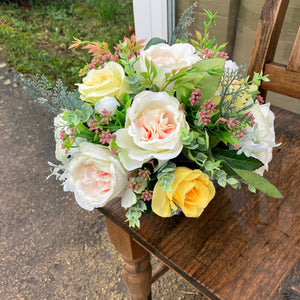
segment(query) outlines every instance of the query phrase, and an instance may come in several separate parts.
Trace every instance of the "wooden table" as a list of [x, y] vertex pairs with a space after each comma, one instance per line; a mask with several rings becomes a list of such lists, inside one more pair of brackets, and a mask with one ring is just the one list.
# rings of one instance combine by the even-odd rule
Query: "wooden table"
[[176, 272], [209, 298], [214, 299], [242, 300], [243, 299], [260, 300], [273, 299], [300, 299], [300, 200], [299, 196], [300, 176], [300, 144], [299, 133], [300, 123], [298, 115], [272, 107], [276, 117], [276, 143], [282, 142], [281, 146], [273, 149], [273, 158], [269, 170], [265, 175], [284, 195], [284, 199], [273, 199], [261, 193], [252, 194], [246, 187], [237, 191], [231, 188], [219, 189], [215, 197], [199, 218], [187, 218], [182, 215], [164, 219], [154, 215], [149, 219], [141, 217], [141, 229], [131, 229], [125, 221], [124, 209], [120, 205], [119, 199], [113, 200], [101, 210], [106, 217], [111, 241], [121, 253], [123, 272], [132, 299], [151, 299], [151, 269], [148, 252], [156, 256], [167, 266]]

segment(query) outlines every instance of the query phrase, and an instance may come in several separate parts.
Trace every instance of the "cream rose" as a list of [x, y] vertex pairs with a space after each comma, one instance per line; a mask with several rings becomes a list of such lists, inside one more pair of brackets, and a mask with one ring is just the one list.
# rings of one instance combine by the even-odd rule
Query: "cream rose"
[[118, 153], [121, 161], [127, 170], [133, 170], [141, 166], [146, 162], [154, 158], [160, 161], [165, 161], [177, 157], [181, 151], [183, 146], [180, 132], [182, 128], [190, 129], [185, 119], [184, 112], [178, 108], [180, 104], [176, 98], [170, 96], [165, 92], [156, 93], [149, 91], [144, 91], [137, 95], [134, 99], [131, 107], [127, 109], [125, 128], [119, 129], [116, 133], [116, 142], [120, 149]]
[[125, 73], [122, 67], [117, 63], [113, 62], [109, 62], [104, 65], [104, 68], [100, 69], [94, 69], [90, 70], [85, 78], [83, 78], [83, 84], [77, 84], [79, 89], [80, 97], [83, 101], [88, 102], [94, 104], [99, 100], [106, 96], [113, 97], [117, 97], [121, 102], [123, 97], [129, 90], [128, 84], [125, 79]]
[[247, 127], [246, 130], [247, 134], [241, 139], [239, 139], [239, 147], [241, 147], [237, 154], [239, 154], [243, 152], [245, 155], [254, 157], [260, 160], [264, 165], [255, 171], [258, 174], [262, 176], [265, 170], [268, 171], [268, 164], [272, 159], [272, 148], [277, 145], [275, 143], [275, 138], [274, 121], [275, 117], [273, 113], [270, 109], [270, 103], [259, 105], [256, 101], [253, 105], [250, 110], [254, 117], [254, 121], [257, 123], [252, 127]]
[[128, 185], [128, 173], [123, 168], [116, 155], [112, 155], [108, 149], [102, 146], [85, 142], [85, 143], [80, 144], [80, 153], [75, 154], [69, 165], [67, 170], [68, 174], [66, 185], [70, 191], [74, 192], [76, 200], [81, 207], [87, 210], [92, 210], [97, 207], [102, 207], [115, 197], [122, 196]]
[[[147, 71], [145, 63], [146, 58], [150, 61], [152, 61], [157, 69], [158, 73], [157, 77], [154, 80], [154, 82], [160, 89], [165, 81], [165, 74], [169, 73], [173, 70], [179, 69], [185, 67], [189, 67], [201, 60], [199, 56], [195, 53], [195, 48], [191, 44], [185, 43], [183, 44], [173, 44], [171, 47], [167, 44], [158, 44], [150, 46], [147, 50], [141, 50], [139, 59], [134, 65], [134, 69], [139, 73]], [[169, 85], [166, 89], [168, 92], [171, 88]]]
[[204, 209], [213, 198], [215, 194], [215, 189], [213, 183], [210, 181], [208, 176], [199, 170], [194, 170], [184, 167], [177, 167], [174, 173], [175, 178], [172, 184], [172, 190], [169, 192], [160, 189], [156, 183], [154, 188], [152, 200], [152, 210], [158, 215], [162, 217], [167, 217], [171, 216], [171, 210], [176, 211], [179, 206], [186, 217], [199, 217]]

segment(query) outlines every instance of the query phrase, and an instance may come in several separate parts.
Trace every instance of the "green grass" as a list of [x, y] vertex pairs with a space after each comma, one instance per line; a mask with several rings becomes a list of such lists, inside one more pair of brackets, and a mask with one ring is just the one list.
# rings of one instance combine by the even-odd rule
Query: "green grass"
[[134, 23], [133, 18], [132, 0], [88, 0], [83, 2], [78, 0], [27, 1], [31, 4], [30, 8], [25, 8], [16, 4], [0, 2], [0, 20], [2, 23], [0, 26], [0, 43], [4, 48], [8, 62], [14, 66], [20, 72], [30, 74], [43, 74], [53, 81], [59, 78], [68, 86], [71, 87], [79, 80], [78, 71], [87, 63], [91, 61], [91, 56], [84, 50], [78, 50], [75, 52], [67, 49], [71, 44], [74, 36], [80, 40], [101, 41], [106, 41], [111, 48], [120, 40], [125, 36], [129, 36], [129, 25], [133, 27]]

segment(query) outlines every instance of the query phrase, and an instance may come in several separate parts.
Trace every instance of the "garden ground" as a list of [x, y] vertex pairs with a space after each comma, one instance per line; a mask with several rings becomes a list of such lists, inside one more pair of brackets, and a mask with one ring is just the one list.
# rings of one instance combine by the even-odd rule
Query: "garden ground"
[[[59, 182], [52, 178], [47, 181], [45, 179], [49, 174], [49, 167], [47, 161], [55, 162], [54, 152], [55, 144], [51, 127], [53, 116], [24, 95], [14, 78], [17, 73], [14, 69], [5, 63], [3, 49], [0, 44], [0, 130], [1, 134], [0, 153], [1, 168], [0, 187], [0, 299], [60, 299], [129, 299], [121, 273], [117, 252], [109, 242], [103, 215], [97, 210], [90, 212], [83, 210], [76, 204], [73, 194], [63, 192]], [[204, 299], [197, 292], [170, 270], [153, 285], [153, 300]]]

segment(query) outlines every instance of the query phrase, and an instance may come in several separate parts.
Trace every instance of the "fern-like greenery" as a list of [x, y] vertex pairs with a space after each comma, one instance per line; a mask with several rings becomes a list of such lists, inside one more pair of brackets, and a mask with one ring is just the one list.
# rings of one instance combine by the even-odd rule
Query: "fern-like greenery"
[[236, 69], [225, 68], [222, 79], [220, 82], [221, 91], [220, 92], [220, 110], [221, 116], [226, 118], [231, 117], [237, 117], [243, 112], [249, 108], [249, 106], [245, 107], [241, 107], [235, 104], [240, 99], [241, 95], [248, 93], [248, 89], [246, 84], [244, 84], [244, 80], [242, 74], [245, 70], [247, 66], [242, 66]]
[[185, 9], [176, 26], [172, 34], [172, 36], [170, 42], [171, 45], [175, 43], [177, 39], [178, 40], [184, 41], [188, 41], [192, 35], [189, 30], [190, 25], [196, 20], [193, 16], [194, 10], [197, 6], [197, 1], [190, 6], [186, 9]]
[[24, 92], [40, 105], [47, 109], [50, 112], [57, 115], [65, 110], [75, 111], [76, 109], [80, 109], [84, 102], [80, 99], [80, 95], [78, 91], [72, 92], [68, 91], [67, 87], [63, 85], [62, 80], [57, 80], [54, 85], [43, 75], [36, 75], [32, 78], [26, 78], [18, 77], [18, 80], [24, 88]]

